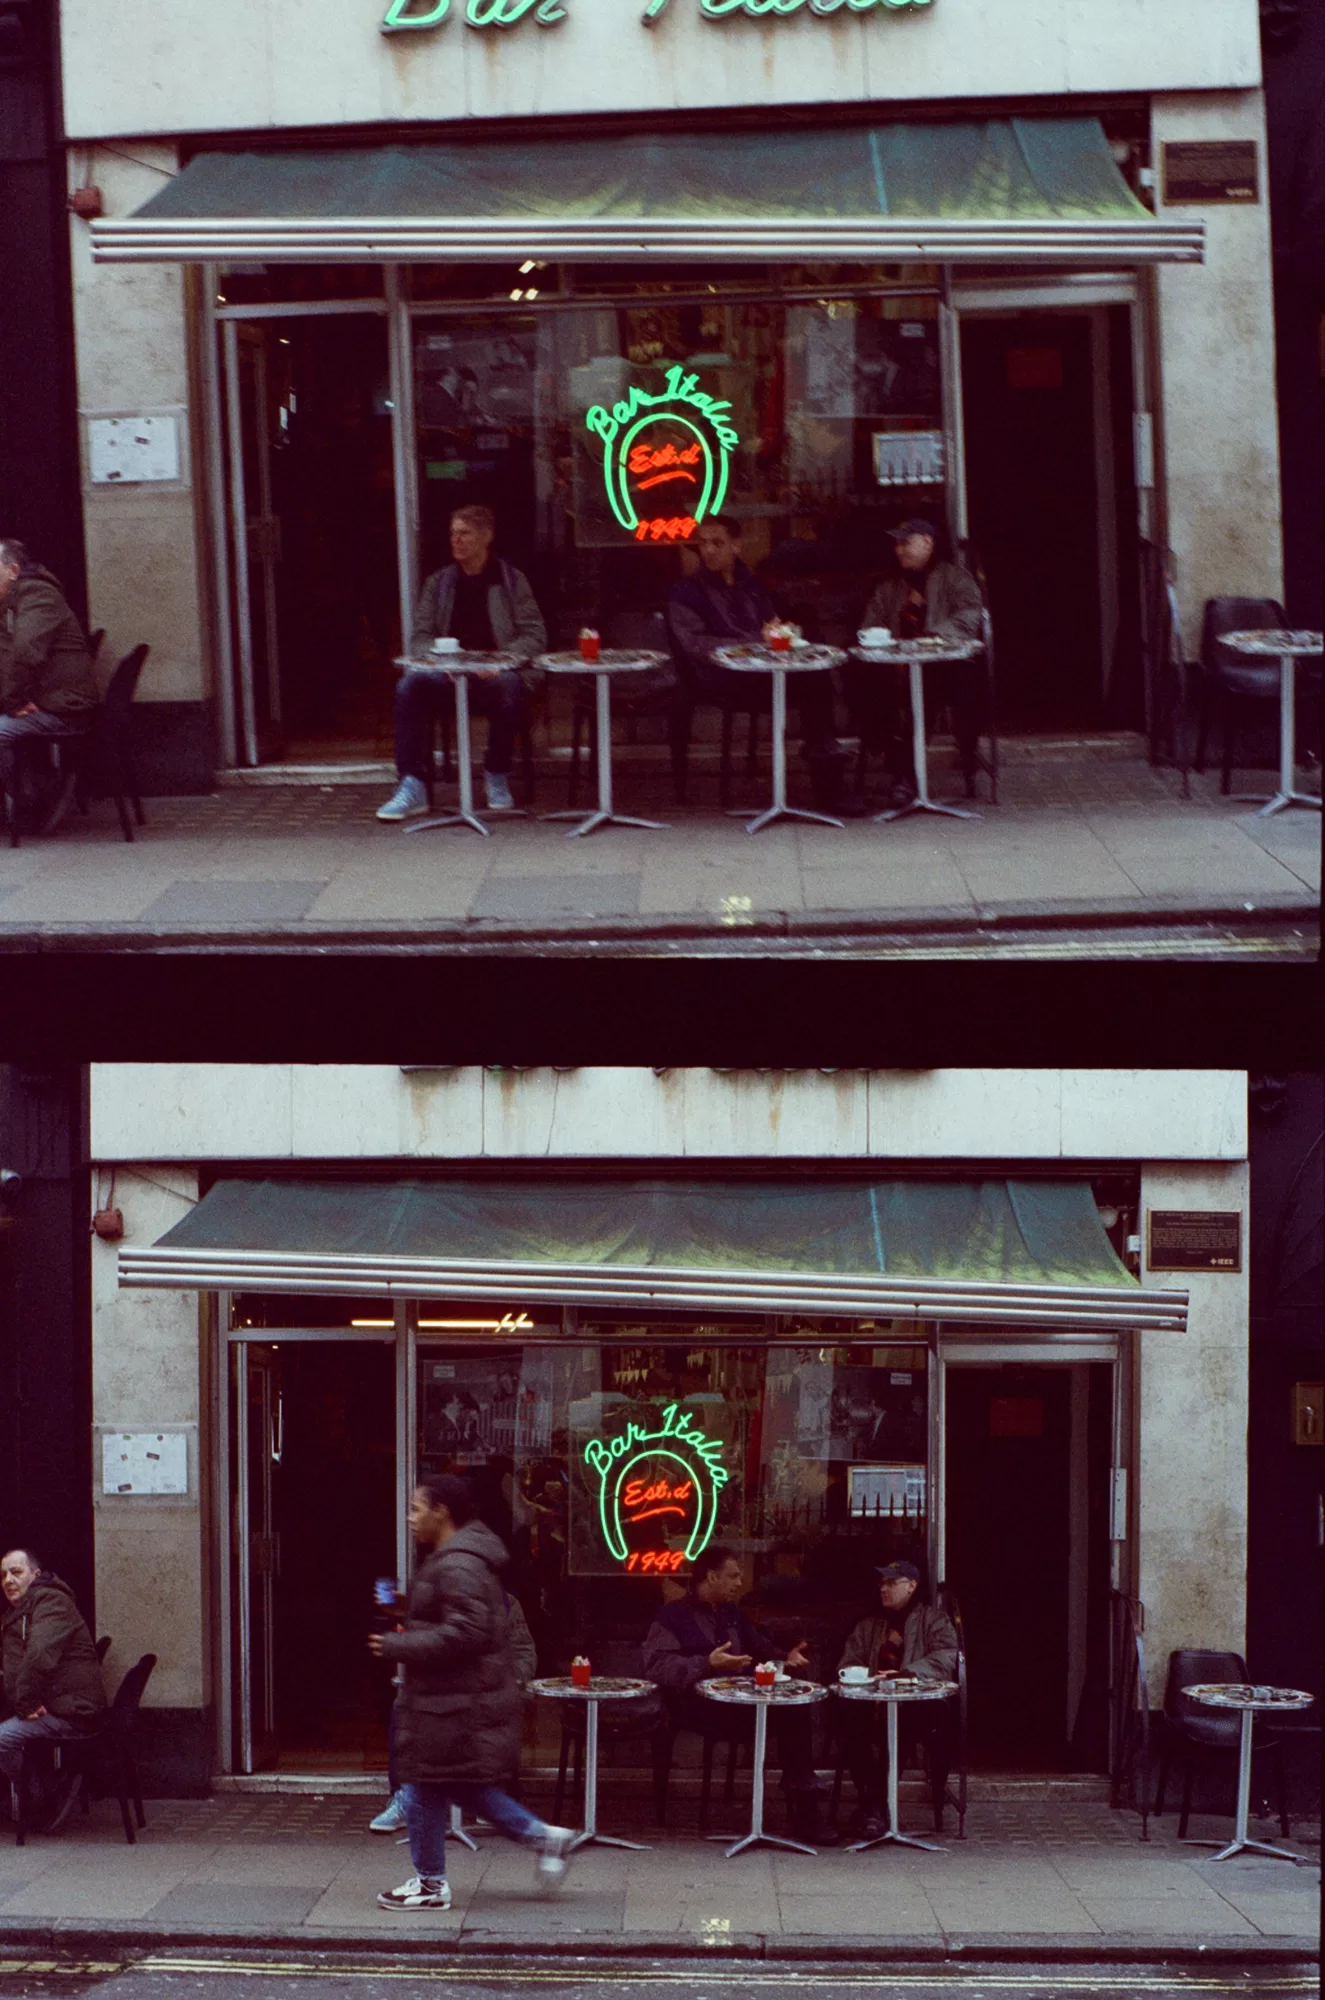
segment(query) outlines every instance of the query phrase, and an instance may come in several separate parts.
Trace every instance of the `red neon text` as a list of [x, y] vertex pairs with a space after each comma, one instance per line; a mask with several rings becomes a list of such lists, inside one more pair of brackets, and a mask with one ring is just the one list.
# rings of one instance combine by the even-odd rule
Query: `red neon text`
[[661, 517], [640, 521], [634, 531], [634, 538], [639, 541], [676, 541], [689, 538], [694, 532], [697, 525], [695, 517]]
[[660, 471], [665, 468], [692, 466], [698, 462], [702, 448], [698, 442], [679, 451], [674, 444], [669, 443], [659, 448], [652, 448], [646, 445], [635, 445], [628, 454], [628, 468], [631, 474]]
[[624, 1490], [622, 1503], [632, 1524], [663, 1514], [675, 1514], [683, 1517], [694, 1490], [693, 1482], [689, 1481], [673, 1486], [666, 1479], [650, 1482], [642, 1478], [628, 1481]]
[[684, 1550], [671, 1551], [661, 1550], [657, 1551], [633, 1552], [627, 1557], [626, 1566], [627, 1571], [636, 1571], [643, 1574], [658, 1573], [674, 1573], [680, 1569], [684, 1561]]

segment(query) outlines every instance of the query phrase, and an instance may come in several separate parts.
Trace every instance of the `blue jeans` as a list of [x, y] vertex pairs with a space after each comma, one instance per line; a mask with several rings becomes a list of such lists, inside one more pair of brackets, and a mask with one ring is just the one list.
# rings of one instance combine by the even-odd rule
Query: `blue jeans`
[[82, 1737], [85, 1733], [77, 1724], [63, 1717], [47, 1715], [31, 1721], [13, 1717], [0, 1724], [0, 1775], [15, 1782], [21, 1774], [24, 1750], [31, 1745], [56, 1743]]
[[411, 1859], [418, 1876], [446, 1877], [445, 1842], [452, 1803], [473, 1816], [485, 1818], [505, 1836], [524, 1845], [535, 1842], [547, 1833], [546, 1825], [521, 1804], [491, 1784], [455, 1782], [407, 1784], [400, 1793], [408, 1824]]
[[[397, 685], [394, 710], [395, 758], [398, 775], [430, 783], [432, 728], [435, 717], [455, 710], [455, 689], [451, 680], [435, 673], [406, 671]], [[527, 695], [519, 673], [504, 669], [489, 680], [470, 675], [468, 692], [471, 713], [489, 718], [485, 771], [495, 776], [506, 776], [511, 768], [517, 731], [527, 709]]]
[[0, 715], [0, 790], [13, 793], [17, 755], [15, 746], [18, 740], [35, 738], [51, 741], [81, 737], [91, 726], [92, 718], [90, 714], [85, 717], [58, 716], [37, 708], [33, 713], [19, 716]]

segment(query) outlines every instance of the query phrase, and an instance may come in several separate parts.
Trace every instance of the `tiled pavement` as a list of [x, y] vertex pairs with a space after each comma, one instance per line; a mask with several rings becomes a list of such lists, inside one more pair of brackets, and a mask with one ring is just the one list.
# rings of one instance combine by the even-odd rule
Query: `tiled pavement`
[[[810, 1857], [764, 1849], [728, 1862], [690, 1830], [661, 1833], [640, 1822], [646, 1807], [605, 1798], [603, 1820], [656, 1842], [646, 1853], [596, 1847], [577, 1856], [561, 1897], [534, 1897], [530, 1856], [482, 1829], [478, 1854], [452, 1849], [452, 1912], [405, 1917], [376, 1908], [375, 1893], [409, 1873], [405, 1850], [364, 1830], [371, 1802], [294, 1795], [148, 1804], [149, 1825], [133, 1849], [121, 1842], [116, 1809], [105, 1802], [61, 1837], [0, 1850], [0, 1940], [123, 1935], [316, 1945], [431, 1935], [477, 1944], [689, 1947], [793, 1940], [940, 1948], [962, 1942], [1052, 1941], [1106, 1950], [1126, 1945], [1314, 1948], [1319, 1897], [1318, 1841], [1293, 1840], [1301, 1865], [1247, 1857], [1217, 1864], [1202, 1849], [1178, 1845], [1171, 1815], [1142, 1844], [1135, 1815], [1084, 1801], [973, 1800], [964, 1843], [945, 1834], [938, 1853], [883, 1848], [859, 1856], [838, 1849]], [[928, 1836], [927, 1815], [917, 1796], [904, 1804], [903, 1823]], [[1193, 1833], [1225, 1834], [1226, 1820], [1193, 1821]]]
[[[613, 828], [581, 841], [532, 817], [502, 820], [487, 841], [465, 830], [412, 834], [374, 820], [383, 785], [243, 786], [198, 798], [148, 801], [148, 825], [126, 846], [107, 803], [14, 851], [0, 846], [0, 951], [82, 942], [327, 941], [480, 940], [525, 937], [691, 935], [733, 940], [761, 926], [794, 932], [835, 925], [869, 935], [1049, 922], [1170, 926], [1186, 920], [1285, 921], [1310, 934], [1319, 894], [1320, 817], [1299, 809], [1262, 822], [1246, 804], [1220, 798], [1214, 776], [1193, 779], [1193, 797], [1182, 799], [1176, 774], [1149, 767], [1132, 741], [1068, 747], [1007, 745], [1000, 805], [971, 820], [914, 816], [885, 826], [859, 819], [840, 829], [786, 823], [754, 837], [716, 811], [714, 778], [701, 772], [693, 779], [694, 810], [676, 810], [663, 777], [646, 767], [622, 771], [617, 788], [621, 808], [672, 822], [666, 833]], [[537, 804], [546, 810], [563, 802], [562, 778], [542, 776]], [[957, 794], [940, 757], [935, 794]]]

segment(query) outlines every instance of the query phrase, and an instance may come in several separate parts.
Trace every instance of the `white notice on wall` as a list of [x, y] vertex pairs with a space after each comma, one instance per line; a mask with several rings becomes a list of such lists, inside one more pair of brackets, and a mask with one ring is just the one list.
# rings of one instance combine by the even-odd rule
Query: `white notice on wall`
[[88, 424], [90, 477], [94, 484], [121, 484], [177, 481], [180, 475], [178, 419], [170, 415], [90, 419]]
[[184, 1495], [188, 1493], [188, 1442], [186, 1434], [103, 1434], [102, 1492], [107, 1495]]

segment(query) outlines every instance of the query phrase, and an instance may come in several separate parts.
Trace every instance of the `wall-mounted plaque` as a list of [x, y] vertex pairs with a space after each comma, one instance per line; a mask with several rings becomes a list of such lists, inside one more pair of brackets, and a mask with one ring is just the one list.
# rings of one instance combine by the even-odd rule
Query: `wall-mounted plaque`
[[1163, 199], [1165, 204], [1249, 202], [1259, 201], [1258, 153], [1256, 140], [1165, 142], [1161, 145]]
[[1241, 1268], [1241, 1212], [1167, 1211], [1148, 1211], [1148, 1266], [1151, 1270], [1240, 1272]]

